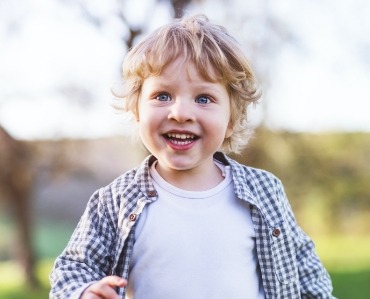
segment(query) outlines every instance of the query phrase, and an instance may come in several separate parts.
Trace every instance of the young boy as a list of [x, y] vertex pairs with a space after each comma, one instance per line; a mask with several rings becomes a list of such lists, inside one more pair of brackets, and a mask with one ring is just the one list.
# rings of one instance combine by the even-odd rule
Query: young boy
[[91, 298], [180, 299], [210, 298], [214, 299], [263, 298], [332, 298], [332, 285], [328, 274], [315, 253], [313, 243], [296, 222], [280, 181], [268, 172], [241, 165], [220, 151], [239, 153], [248, 141], [249, 132], [246, 117], [248, 105], [259, 99], [253, 73], [239, 45], [224, 28], [210, 23], [205, 16], [194, 16], [178, 20], [160, 28], [132, 49], [126, 57], [123, 67], [124, 91], [120, 97], [124, 100], [125, 110], [132, 113], [142, 141], [151, 154], [140, 166], [124, 174], [93, 195], [66, 249], [57, 259], [51, 275], [51, 298]]

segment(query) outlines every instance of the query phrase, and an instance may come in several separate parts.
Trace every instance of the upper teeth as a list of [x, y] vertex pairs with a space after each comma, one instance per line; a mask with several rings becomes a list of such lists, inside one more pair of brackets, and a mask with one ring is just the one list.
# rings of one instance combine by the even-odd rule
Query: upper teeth
[[190, 134], [182, 134], [174, 133], [171, 133], [167, 134], [169, 138], [185, 139], [193, 139], [194, 137], [194, 135]]

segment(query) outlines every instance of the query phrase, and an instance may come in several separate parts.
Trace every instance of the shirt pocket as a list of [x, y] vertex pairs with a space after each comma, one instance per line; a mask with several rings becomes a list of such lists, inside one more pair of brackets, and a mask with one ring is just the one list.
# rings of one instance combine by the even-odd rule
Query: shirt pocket
[[288, 229], [287, 229], [283, 223], [281, 226], [277, 227], [271, 229], [272, 251], [273, 265], [275, 274], [279, 281], [283, 284], [290, 284], [298, 281], [298, 272], [296, 252], [295, 243]]

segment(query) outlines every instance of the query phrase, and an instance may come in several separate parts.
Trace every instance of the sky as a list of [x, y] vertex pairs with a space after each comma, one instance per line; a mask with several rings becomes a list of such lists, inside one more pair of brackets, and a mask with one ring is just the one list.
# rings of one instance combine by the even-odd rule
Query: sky
[[[127, 29], [113, 14], [118, 2], [113, 0], [99, 1], [87, 1], [89, 12], [103, 20], [98, 28], [85, 18], [79, 6], [72, 1], [50, 0], [1, 0], [0, 5], [0, 124], [16, 137], [22, 139], [36, 139], [69, 137], [78, 138], [97, 137], [120, 134], [125, 131], [125, 118], [115, 112], [111, 105], [115, 101], [110, 89], [118, 84], [121, 64], [127, 49], [120, 39], [127, 34]], [[263, 122], [272, 129], [318, 132], [327, 131], [370, 131], [370, 119], [368, 115], [370, 95], [370, 6], [365, 0], [320, 0], [303, 0], [265, 1], [268, 5], [262, 6], [256, 1], [234, 0], [225, 8], [222, 0], [202, 2], [189, 8], [189, 12], [201, 12], [230, 29], [237, 39], [244, 41], [247, 35], [258, 36], [259, 21], [251, 30], [240, 30], [230, 20], [243, 19], [247, 15], [253, 14], [257, 20], [265, 15], [266, 9], [281, 21], [297, 42], [291, 43], [286, 42], [271, 54], [271, 64], [268, 56], [263, 56], [259, 63], [266, 63], [270, 81], [262, 99], [265, 104], [250, 110], [250, 120], [255, 126]], [[154, 0], [124, 1], [123, 8], [129, 24], [145, 24], [148, 32], [170, 20], [169, 10], [164, 2], [159, 6]], [[258, 51], [250, 55], [258, 61]]]
[[[283, 11], [284, 18], [291, 27], [299, 27], [299, 33], [303, 38], [304, 51], [296, 51], [291, 47], [285, 48], [280, 59], [279, 70], [282, 80], [275, 81], [271, 93], [278, 92], [278, 100], [271, 105], [271, 111], [280, 110], [275, 114], [271, 113], [274, 124], [284, 123], [286, 127], [301, 130], [336, 130], [353, 131], [359, 130], [370, 131], [370, 118], [367, 111], [370, 106], [370, 22], [368, 17], [370, 12], [370, 5], [362, 1], [341, 1], [322, 1], [322, 3], [315, 1], [297, 1], [296, 11], [301, 13], [287, 15]], [[300, 11], [297, 5], [302, 5]]]

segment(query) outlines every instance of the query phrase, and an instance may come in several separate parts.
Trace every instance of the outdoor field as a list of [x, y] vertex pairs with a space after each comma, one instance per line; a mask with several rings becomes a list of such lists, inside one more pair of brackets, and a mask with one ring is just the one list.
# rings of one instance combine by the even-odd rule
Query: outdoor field
[[[334, 294], [337, 298], [344, 299], [368, 299], [370, 292], [370, 249], [370, 236], [355, 236], [337, 235], [339, 236], [321, 237], [314, 238], [317, 245], [317, 251], [330, 273], [333, 281], [334, 289]], [[58, 239], [55, 238], [56, 234], [52, 232], [57, 229], [56, 225], [48, 225], [38, 230], [37, 241], [38, 252], [45, 256], [38, 262], [37, 269], [37, 274], [41, 285], [40, 289], [34, 290], [30, 289], [25, 286], [21, 271], [17, 264], [11, 261], [0, 262], [0, 299], [37, 299], [48, 298], [49, 286], [48, 277], [53, 264], [54, 258], [49, 255], [56, 255], [63, 247], [69, 236], [70, 232], [68, 228], [64, 228], [64, 234], [59, 228]]]
[[[116, 217], [104, 212], [119, 205], [118, 226], [130, 207], [144, 209], [142, 196], [147, 196], [143, 186], [152, 186], [152, 169], [157, 166], [158, 175], [170, 185], [191, 192], [212, 188], [223, 180], [219, 169], [212, 162], [221, 150], [242, 165], [270, 172], [276, 179], [257, 171], [241, 171], [231, 163], [220, 161], [229, 171], [235, 193], [227, 195], [230, 199], [242, 193], [246, 198], [240, 213], [250, 214], [247, 203], [255, 205], [262, 224], [282, 228], [288, 216], [289, 229], [295, 230], [290, 217], [292, 211], [299, 227], [314, 241], [318, 255], [331, 277], [334, 289], [333, 296], [340, 299], [370, 299], [370, 87], [370, 0], [309, 1], [305, 0], [271, 1], [249, 0], [129, 0], [94, 1], [82, 0], [0, 0], [0, 299], [48, 299], [50, 290], [49, 277], [56, 258], [63, 251], [90, 199], [99, 194], [98, 217]], [[137, 167], [150, 154], [157, 159], [141, 177]], [[234, 225], [226, 208], [219, 223], [233, 233]], [[198, 225], [207, 243], [209, 216], [205, 213], [198, 216], [208, 225]], [[288, 250], [279, 263], [286, 264], [297, 257]], [[233, 267], [234, 275], [223, 274], [237, 284], [238, 267]], [[114, 181], [112, 192], [95, 192]], [[230, 245], [219, 230], [212, 227], [221, 242]], [[175, 218], [165, 224], [171, 228], [183, 223]], [[280, 239], [289, 247], [291, 241], [282, 231]], [[163, 250], [160, 255], [173, 263], [167, 251]], [[111, 233], [109, 225], [106, 230], [98, 229], [99, 234]], [[228, 296], [232, 299], [231, 287], [226, 286]], [[232, 236], [245, 241], [245, 234]], [[181, 250], [188, 253], [192, 242]], [[210, 250], [203, 250], [199, 253], [207, 255], [215, 246]], [[135, 168], [133, 176], [124, 174]], [[268, 241], [257, 237], [255, 243]], [[161, 287], [172, 286], [162, 281]], [[260, 265], [267, 254], [259, 258]]]

